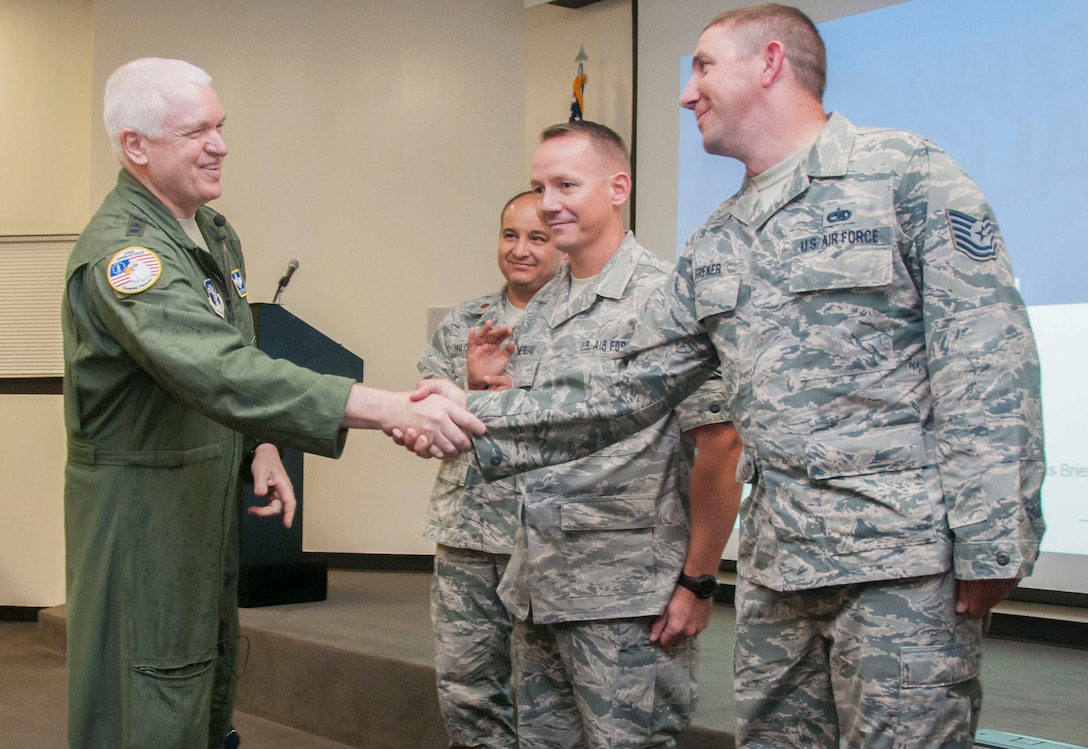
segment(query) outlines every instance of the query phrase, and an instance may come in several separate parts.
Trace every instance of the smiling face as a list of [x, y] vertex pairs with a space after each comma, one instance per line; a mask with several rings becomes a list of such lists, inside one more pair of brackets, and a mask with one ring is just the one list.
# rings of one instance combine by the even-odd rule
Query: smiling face
[[744, 161], [752, 139], [758, 137], [758, 120], [753, 116], [758, 110], [761, 92], [760, 77], [762, 61], [759, 55], [739, 56], [733, 28], [719, 24], [708, 28], [701, 34], [693, 56], [691, 77], [685, 87], [681, 97], [681, 106], [694, 112], [697, 124], [703, 137], [703, 146], [707, 153], [736, 158]]
[[151, 138], [131, 130], [122, 131], [122, 141], [127, 157], [135, 167], [134, 173], [166, 206], [178, 218], [192, 217], [198, 208], [222, 195], [221, 168], [228, 151], [222, 132], [225, 116], [217, 96], [211, 86], [191, 85], [171, 98], [169, 111], [163, 123], [161, 137]]
[[552, 242], [549, 232], [542, 222], [537, 211], [537, 195], [529, 194], [514, 199], [503, 211], [498, 250], [498, 266], [507, 283], [508, 298], [516, 307], [523, 308], [536, 292], [556, 276], [561, 256]]
[[[557, 248], [570, 254], [572, 264], [576, 263], [578, 254], [592, 247], [614, 228], [619, 219], [617, 208], [626, 200], [627, 192], [613, 184], [617, 176], [608, 159], [595, 149], [589, 137], [581, 134], [569, 134], [542, 141], [534, 154], [531, 170], [531, 185], [539, 197], [539, 210]], [[609, 254], [618, 243], [608, 248]], [[619, 227], [622, 236], [622, 223]]]

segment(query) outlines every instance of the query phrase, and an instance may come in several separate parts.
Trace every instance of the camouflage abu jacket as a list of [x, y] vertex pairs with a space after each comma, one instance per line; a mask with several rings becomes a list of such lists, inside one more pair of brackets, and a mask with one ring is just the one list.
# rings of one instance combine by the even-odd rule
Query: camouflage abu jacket
[[[469, 454], [442, 460], [428, 505], [422, 535], [446, 546], [498, 554], [510, 554], [518, 521], [518, 497], [515, 477], [489, 482], [482, 478]], [[468, 330], [492, 320], [502, 324], [506, 307], [506, 291], [499, 291], [458, 304], [449, 310], [417, 363], [417, 368], [424, 378], [444, 378], [466, 387], [466, 354]]]
[[580, 383], [572, 373], [563, 393], [486, 394], [470, 399], [471, 408], [487, 422], [489, 433], [475, 441], [480, 463], [488, 473], [503, 474], [585, 453], [659, 417], [721, 361], [729, 408], [746, 449], [739, 476], [754, 485], [741, 511], [739, 573], [773, 589], [788, 590], [937, 573], [952, 568], [960, 579], [1009, 578], [1030, 575], [1043, 531], [1040, 497], [1044, 466], [1038, 360], [1034, 340], [993, 213], [977, 186], [944, 151], [907, 131], [858, 129], [840, 115], [834, 114], [778, 199], [762, 213], [750, 182], [719, 208], [689, 240], [670, 284], [651, 303], [623, 367], [610, 383]]
[[[519, 476], [523, 500], [521, 525], [499, 594], [511, 614], [540, 623], [633, 617], [660, 614], [671, 595], [686, 555], [689, 536], [687, 509], [691, 462], [691, 444], [682, 444], [682, 429], [724, 418], [724, 394], [717, 379], [700, 396], [646, 428], [580, 460], [555, 467], [545, 467]], [[591, 286], [571, 299], [569, 268], [536, 295], [527, 310], [518, 334], [519, 349], [513, 360], [515, 388], [546, 391], [573, 371], [590, 383], [613, 377], [623, 360], [616, 355], [625, 349], [638, 327], [639, 315], [648, 298], [668, 279], [670, 265], [640, 246], [629, 233]]]

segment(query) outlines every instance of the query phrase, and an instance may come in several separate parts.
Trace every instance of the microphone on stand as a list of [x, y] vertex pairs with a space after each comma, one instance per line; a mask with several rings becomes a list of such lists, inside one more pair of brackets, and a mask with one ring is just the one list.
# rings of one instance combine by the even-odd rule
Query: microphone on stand
[[273, 299], [273, 303], [279, 304], [282, 293], [288, 284], [293, 274], [299, 267], [299, 261], [296, 259], [291, 259], [284, 274], [279, 281], [277, 289]]

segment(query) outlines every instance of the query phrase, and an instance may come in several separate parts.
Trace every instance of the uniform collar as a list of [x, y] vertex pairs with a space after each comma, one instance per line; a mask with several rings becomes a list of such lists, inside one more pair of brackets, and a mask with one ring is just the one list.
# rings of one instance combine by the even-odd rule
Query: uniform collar
[[[122, 168], [118, 176], [116, 192], [133, 207], [133, 217], [153, 225], [166, 234], [179, 246], [202, 251], [195, 246], [178, 221], [162, 202], [131, 174]], [[207, 238], [215, 239], [216, 233], [212, 219], [217, 213], [203, 205], [197, 212], [195, 217], [198, 226]]]
[[477, 298], [469, 307], [467, 311], [468, 314], [478, 318], [482, 318], [486, 316], [491, 316], [502, 313], [505, 307], [507, 295], [505, 289]]
[[803, 159], [791, 177], [788, 188], [783, 194], [782, 198], [761, 211], [757, 193], [750, 179], [746, 178], [741, 189], [731, 202], [726, 212], [744, 224], [756, 228], [760, 226], [785, 205], [806, 191], [813, 178], [840, 178], [846, 174], [850, 155], [857, 129], [847, 118], [836, 112], [831, 112], [827, 122], [809, 151], [807, 158]]
[[622, 298], [637, 267], [639, 257], [645, 250], [638, 243], [633, 233], [628, 231], [620, 244], [599, 273], [593, 286], [585, 289], [579, 297], [573, 300], [569, 300], [570, 286], [570, 272], [569, 265], [565, 266], [559, 281], [561, 290], [555, 303], [547, 315], [550, 326], [555, 327], [570, 318], [586, 311], [594, 304], [598, 296], [614, 300]]

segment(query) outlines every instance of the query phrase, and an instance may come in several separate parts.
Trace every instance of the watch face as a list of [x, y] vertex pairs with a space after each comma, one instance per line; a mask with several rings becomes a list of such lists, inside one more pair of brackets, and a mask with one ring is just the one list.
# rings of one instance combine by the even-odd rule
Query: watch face
[[683, 586], [688, 588], [694, 592], [699, 598], [709, 598], [715, 595], [719, 587], [719, 583], [715, 577], [711, 575], [690, 576], [682, 575], [680, 581]]

